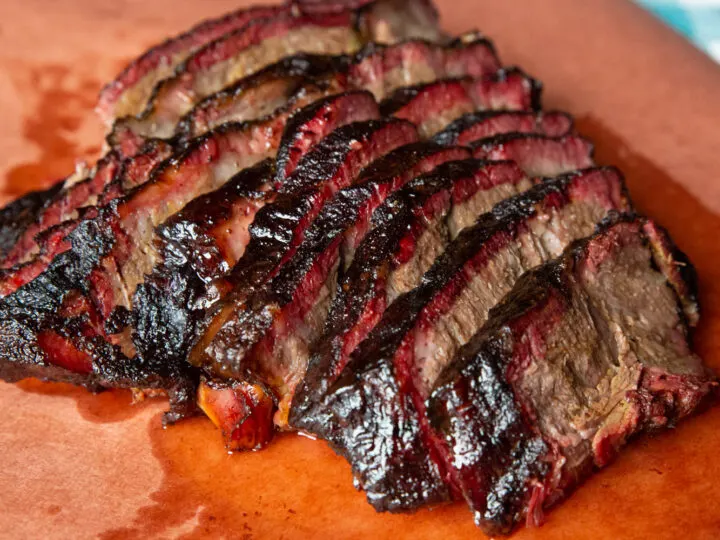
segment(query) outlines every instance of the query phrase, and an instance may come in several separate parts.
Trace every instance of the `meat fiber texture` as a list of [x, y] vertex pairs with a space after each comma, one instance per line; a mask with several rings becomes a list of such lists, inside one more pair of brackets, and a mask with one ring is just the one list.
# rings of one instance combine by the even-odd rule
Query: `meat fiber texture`
[[651, 221], [628, 216], [611, 220], [596, 234], [569, 247], [561, 257], [523, 276], [499, 306], [491, 311], [488, 323], [461, 349], [439, 377], [428, 404], [432, 427], [442, 434], [442, 443], [450, 453], [449, 463], [454, 482], [474, 512], [477, 523], [489, 534], [507, 533], [523, 518], [530, 524], [540, 524], [544, 509], [556, 503], [596, 468], [605, 466], [629, 439], [641, 432], [668, 428], [697, 409], [718, 387], [715, 380], [689, 348], [687, 323], [696, 311], [692, 267], [663, 231]]

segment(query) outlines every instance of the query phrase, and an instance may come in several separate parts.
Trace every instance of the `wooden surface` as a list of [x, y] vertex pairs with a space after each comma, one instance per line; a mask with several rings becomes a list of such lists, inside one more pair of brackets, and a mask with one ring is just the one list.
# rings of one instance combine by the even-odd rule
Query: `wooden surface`
[[[294, 436], [279, 437], [265, 452], [227, 456], [211, 424], [199, 418], [164, 431], [158, 425], [163, 402], [148, 402], [131, 407], [128, 393], [112, 391], [98, 396], [67, 386], [27, 382], [16, 385], [0, 384], [0, 538], [111, 538], [222, 537], [245, 538], [481, 538], [463, 504], [405, 516], [376, 515], [353, 488], [349, 466], [321, 443]], [[618, 0], [482, 0], [439, 0], [445, 27], [455, 33], [477, 26], [494, 39], [505, 63], [517, 63], [545, 82], [545, 105], [566, 109], [577, 116], [580, 130], [596, 139], [599, 162], [618, 164], [624, 169], [636, 206], [662, 222], [699, 268], [704, 316], [695, 345], [708, 364], [720, 370], [720, 178], [720, 68], [631, 3]], [[5, 199], [68, 173], [77, 158], [99, 153], [101, 128], [91, 112], [98, 88], [129, 59], [150, 44], [202, 18], [229, 10], [242, 2], [223, 0], [113, 0], [9, 0], [0, 2], [0, 175]], [[636, 439], [614, 464], [581, 487], [567, 502], [550, 513], [543, 528], [519, 531], [513, 538], [552, 539], [609, 538], [645, 539], [720, 539], [720, 506], [718, 502], [720, 406], [659, 437]]]

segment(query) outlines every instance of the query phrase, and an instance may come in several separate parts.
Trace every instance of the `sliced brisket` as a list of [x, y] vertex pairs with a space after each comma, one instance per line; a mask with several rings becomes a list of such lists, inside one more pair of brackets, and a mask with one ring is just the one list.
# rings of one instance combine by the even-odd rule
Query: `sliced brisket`
[[143, 137], [167, 137], [172, 135], [179, 120], [198, 101], [251, 74], [287, 56], [300, 52], [315, 54], [342, 54], [356, 51], [363, 43], [377, 38], [378, 32], [385, 33], [391, 28], [400, 34], [387, 36], [390, 42], [412, 37], [438, 36], [436, 28], [418, 28], [411, 24], [388, 25], [388, 18], [399, 19], [395, 10], [407, 9], [407, 4], [423, 7], [412, 0], [378, 0], [359, 9], [326, 14], [308, 15], [289, 13], [254, 21], [206, 45], [194, 53], [178, 67], [175, 74], [157, 85], [144, 111], [138, 117], [119, 120], [126, 126], [117, 129], [124, 132], [126, 127], [135, 135]]
[[424, 404], [436, 376], [458, 348], [468, 341], [486, 320], [488, 311], [514, 283], [523, 272], [559, 254], [567, 244], [590, 233], [610, 211], [627, 209], [622, 179], [613, 169], [591, 169], [541, 183], [524, 194], [505, 201], [459, 234], [423, 277], [419, 286], [395, 300], [384, 313], [381, 321], [355, 351], [339, 378], [327, 393], [318, 413], [304, 418], [301, 425], [304, 429], [329, 441], [351, 462], [357, 483], [366, 491], [369, 500], [378, 510], [409, 510], [421, 504], [441, 502], [451, 497], [456, 487], [452, 472], [448, 470], [448, 450], [428, 425]]
[[562, 257], [523, 276], [501, 304], [491, 311], [488, 323], [460, 351], [438, 379], [427, 407], [432, 424], [443, 436], [443, 443], [451, 452], [452, 476], [475, 514], [476, 522], [489, 534], [508, 533], [522, 518], [532, 525], [541, 522], [543, 509], [557, 502], [597, 467], [605, 466], [630, 437], [640, 432], [668, 427], [695, 410], [717, 383], [690, 350], [682, 306], [695, 303], [686, 293], [692, 285], [683, 281], [674, 269], [667, 275], [661, 270], [689, 264], [654, 222], [626, 217], [603, 227], [601, 231], [569, 248]]
[[402, 87], [381, 103], [381, 110], [384, 115], [391, 115], [411, 121], [417, 125], [422, 136], [428, 137], [445, 128], [450, 122], [467, 113], [485, 110], [527, 110], [539, 108], [541, 85], [517, 69], [512, 68], [481, 77], [438, 81], [419, 86]]
[[435, 135], [433, 139], [440, 144], [451, 145], [467, 145], [473, 142], [502, 134], [514, 132], [521, 133], [536, 133], [553, 137], [560, 137], [571, 134], [573, 127], [573, 122], [571, 117], [565, 113], [552, 111], [548, 112], [510, 111], [483, 111], [465, 114], [450, 124], [443, 130]]

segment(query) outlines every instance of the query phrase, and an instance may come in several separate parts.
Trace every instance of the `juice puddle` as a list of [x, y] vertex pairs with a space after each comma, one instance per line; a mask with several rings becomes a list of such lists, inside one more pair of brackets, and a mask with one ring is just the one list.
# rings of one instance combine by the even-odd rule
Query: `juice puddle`
[[94, 157], [101, 150], [99, 145], [82, 149], [74, 140], [73, 133], [79, 129], [83, 121], [91, 115], [101, 86], [98, 80], [90, 79], [75, 80], [72, 70], [66, 66], [58, 65], [45, 65], [28, 70], [29, 74], [26, 78], [14, 77], [14, 83], [18, 92], [37, 95], [37, 104], [34, 111], [25, 115], [23, 122], [23, 136], [25, 140], [34, 145], [41, 151], [37, 160], [12, 167], [6, 174], [2, 190], [4, 194], [15, 198], [29, 191], [41, 189], [72, 173], [77, 159]]
[[[163, 431], [159, 415], [148, 424], [153, 454], [163, 468], [163, 482], [150, 496], [151, 503], [137, 511], [134, 523], [104, 532], [103, 539], [162, 537], [203, 538], [368, 538], [482, 538], [466, 507], [460, 503], [433, 510], [423, 509], [412, 515], [375, 514], [363, 495], [353, 489], [350, 467], [323, 443], [292, 435], [280, 435], [264, 451], [228, 456], [214, 427], [204, 418], [195, 418]], [[547, 516], [548, 522], [538, 530], [518, 530], [513, 539], [618, 538], [637, 539], [652, 538], [720, 538], [720, 519], [716, 507], [715, 478], [720, 478], [720, 461], [715, 458], [720, 442], [720, 408], [715, 408], [681, 424], [675, 431], [634, 441], [609, 468], [594, 477]], [[720, 246], [720, 219], [702, 206], [686, 190], [643, 157], [634, 155], [612, 131], [590, 117], [578, 120], [578, 129], [596, 142], [598, 163], [617, 165], [624, 171], [633, 200], [640, 212], [648, 214], [668, 228], [677, 243], [696, 264], [700, 278], [703, 319], [696, 335], [696, 349], [710, 366], [720, 369], [717, 334], [720, 318], [717, 314]], [[126, 393], [114, 392], [93, 396], [82, 390], [51, 385], [54, 390], [75, 397], [84, 416], [94, 421], [118, 421], [135, 408], [127, 406]]]

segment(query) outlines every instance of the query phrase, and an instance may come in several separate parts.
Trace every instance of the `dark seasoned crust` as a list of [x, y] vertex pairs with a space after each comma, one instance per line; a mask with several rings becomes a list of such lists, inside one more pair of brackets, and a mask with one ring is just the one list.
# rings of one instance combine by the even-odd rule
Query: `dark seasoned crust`
[[[236, 343], [247, 350], [253, 348], [255, 352], [237, 360], [245, 367], [238, 370], [252, 372], [272, 388], [280, 403], [276, 423], [280, 427], [286, 427], [287, 410], [295, 385], [303, 375], [307, 359], [307, 349], [319, 332], [327, 311], [328, 299], [335, 293], [333, 285], [337, 280], [337, 273], [350, 262], [353, 250], [368, 231], [370, 216], [388, 195], [414, 177], [433, 168], [440, 163], [469, 156], [468, 150], [460, 148], [446, 148], [430, 143], [416, 143], [401, 147], [371, 164], [352, 185], [339, 191], [323, 208], [315, 221], [307, 229], [295, 253], [279, 270], [276, 276], [265, 286], [255, 291], [244, 303], [243, 311], [237, 315], [247, 329], [246, 336], [255, 333], [254, 343]], [[269, 319], [264, 316], [267, 311], [274, 313]], [[266, 346], [271, 350], [270, 356], [264, 354]]]
[[680, 315], [687, 286], [675, 287], [675, 276], [655, 263], [659, 252], [665, 260], [678, 250], [653, 222], [631, 216], [609, 219], [596, 234], [570, 246], [560, 258], [524, 275], [498, 307], [492, 309], [488, 323], [458, 354], [438, 378], [427, 408], [433, 427], [442, 433], [455, 454], [452, 459], [458, 483], [478, 522], [488, 534], [508, 533], [520, 519], [537, 525], [542, 519], [543, 509], [555, 503], [596, 468], [607, 464], [627, 439], [640, 432], [668, 427], [698, 408], [718, 386], [714, 378], [688, 348], [686, 327]]
[[60, 180], [47, 189], [40, 191], [33, 191], [26, 194], [3, 207], [0, 211], [0, 256], [5, 257], [16, 243], [25, 230], [35, 222], [39, 214], [47, 203], [55, 197], [63, 188], [64, 180]]
[[[235, 288], [209, 314], [203, 331], [189, 359], [193, 364], [214, 369], [219, 376], [228, 375], [233, 371], [231, 351], [237, 350], [235, 330], [243, 325], [237, 322], [236, 312], [242, 309], [242, 301], [253, 290], [262, 286], [294, 253], [303, 238], [305, 230], [320, 212], [325, 202], [337, 191], [352, 183], [365, 166], [396, 148], [418, 140], [414, 125], [396, 119], [351, 124], [336, 130], [324, 139], [303, 158], [295, 171], [282, 186], [275, 201], [261, 210], [250, 227], [251, 240], [245, 253], [229, 277]], [[236, 376], [242, 376], [243, 372], [235, 372]], [[230, 363], [224, 369], [226, 358]]]
[[501, 203], [455, 239], [423, 277], [420, 286], [401, 296], [388, 307], [379, 323], [353, 353], [339, 378], [326, 394], [317, 424], [306, 423], [310, 432], [327, 440], [351, 462], [357, 482], [366, 491], [371, 504], [381, 510], [407, 510], [448, 499], [455, 488], [455, 481], [448, 466], [448, 449], [430, 428], [424, 412], [424, 405], [434, 374], [455, 348], [463, 344], [485, 320], [488, 309], [524, 270], [556, 254], [571, 241], [592, 232], [594, 225], [613, 209], [626, 207], [621, 178], [613, 169], [593, 169], [542, 183], [523, 194]]
[[[551, 137], [535, 133], [505, 133], [471, 143], [474, 157], [481, 159], [500, 160], [513, 160], [531, 175], [536, 176], [554, 176], [559, 165], [567, 171], [585, 168], [593, 166], [593, 145], [588, 139], [575, 135], [569, 135], [562, 137]], [[527, 158], [532, 159], [532, 164], [525, 162]], [[545, 159], [537, 159], [543, 155]]]
[[175, 67], [196, 50], [211, 41], [220, 37], [228, 32], [244, 26], [252, 20], [279, 15], [290, 10], [289, 6], [281, 6], [244, 8], [215, 19], [205, 20], [183, 33], [149, 49], [138, 58], [134, 60], [111, 82], [104, 87], [100, 94], [97, 110], [103, 120], [109, 125], [118, 116], [133, 115], [141, 112], [155, 84], [172, 73]]
[[570, 134], [573, 130], [573, 119], [566, 113], [555, 111], [538, 112], [526, 111], [480, 111], [466, 114], [454, 121], [443, 130], [435, 135], [432, 139], [440, 144], [451, 145], [465, 145], [481, 139], [485, 139], [510, 132], [525, 133], [536, 133], [554, 137], [561, 137]]

